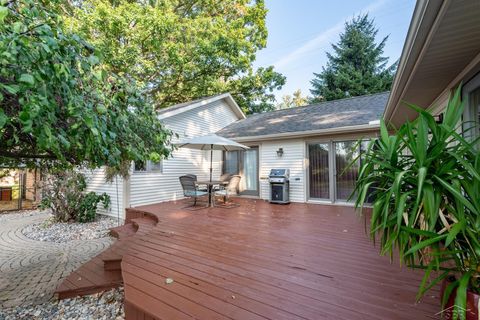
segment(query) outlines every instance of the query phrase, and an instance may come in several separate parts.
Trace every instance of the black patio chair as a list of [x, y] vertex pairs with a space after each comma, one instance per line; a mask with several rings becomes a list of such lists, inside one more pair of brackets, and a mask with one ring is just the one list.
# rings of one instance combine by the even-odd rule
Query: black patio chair
[[197, 186], [197, 190], [201, 191], [208, 192], [208, 188], [207, 185], [200, 185], [197, 183], [198, 177], [197, 179], [197, 175], [193, 174], [185, 174], [185, 176], [192, 177], [194, 179]]
[[[189, 207], [195, 207], [199, 198], [206, 196], [208, 196], [208, 192], [199, 190], [197, 187], [196, 178], [191, 175], [186, 175], [179, 177], [179, 179], [182, 187], [184, 196], [188, 198], [193, 198], [194, 202], [192, 203], [194, 204]], [[208, 205], [208, 199], [207, 201], [207, 207]]]

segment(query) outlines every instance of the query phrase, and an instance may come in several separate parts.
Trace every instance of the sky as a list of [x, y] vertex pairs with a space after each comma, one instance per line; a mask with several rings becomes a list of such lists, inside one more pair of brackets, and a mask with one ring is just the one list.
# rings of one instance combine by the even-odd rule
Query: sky
[[368, 12], [370, 17], [374, 18], [376, 26], [379, 30], [376, 40], [381, 41], [385, 36], [389, 36], [384, 51], [384, 56], [389, 57], [389, 64], [395, 62], [400, 56], [415, 4], [415, 0], [266, 0], [266, 6], [268, 10], [266, 22], [269, 34], [266, 48], [258, 52], [254, 67], [274, 65], [276, 71], [282, 73], [287, 79], [283, 88], [275, 93], [278, 102], [283, 95], [292, 94], [295, 90], [300, 89], [304, 95], [310, 95], [310, 81], [313, 77], [313, 72], [319, 73], [327, 63], [326, 52], [332, 52], [331, 44], [338, 42], [340, 33], [343, 31], [345, 22], [360, 14]]

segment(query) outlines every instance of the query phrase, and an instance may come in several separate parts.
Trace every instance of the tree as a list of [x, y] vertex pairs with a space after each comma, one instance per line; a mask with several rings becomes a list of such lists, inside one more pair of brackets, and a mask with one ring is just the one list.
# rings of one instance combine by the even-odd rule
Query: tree
[[323, 67], [321, 73], [314, 73], [314, 78], [311, 82], [313, 88], [310, 90], [313, 96], [312, 102], [325, 101], [386, 91], [390, 89], [396, 68], [396, 63], [389, 67], [387, 67], [388, 58], [382, 56], [384, 47], [389, 36], [384, 37], [380, 43], [376, 43], [375, 38], [378, 32], [374, 24], [374, 19], [369, 19], [368, 14], [357, 17], [345, 24], [345, 30], [340, 36], [340, 41], [336, 44], [332, 44], [333, 53], [327, 53], [328, 62], [326, 67]]
[[94, 48], [78, 36], [64, 31], [61, 19], [48, 6], [50, 1], [40, 2], [31, 0], [9, 1], [6, 6], [0, 7], [0, 164], [13, 166], [21, 164], [37, 166], [43, 163], [58, 166], [86, 165], [90, 167], [110, 166], [114, 168], [132, 160], [147, 159], [157, 159], [170, 154], [169, 140], [171, 133], [162, 127], [151, 104], [146, 101], [142, 93], [131, 80], [104, 69]]
[[282, 97], [282, 101], [278, 104], [277, 105], [277, 109], [285, 109], [295, 107], [303, 106], [307, 104], [308, 102], [308, 98], [302, 95], [301, 89], [297, 89], [299, 90], [294, 91], [292, 96], [290, 95], [285, 95]]
[[104, 55], [107, 68], [114, 72], [128, 75], [144, 86], [157, 107], [160, 108], [206, 96], [227, 92], [231, 93], [246, 113], [252, 113], [273, 109], [274, 96], [272, 92], [285, 84], [285, 78], [270, 67], [253, 70], [252, 64], [258, 50], [266, 46], [267, 30], [265, 24], [266, 10], [263, 0], [202, 1], [192, 0], [158, 0], [154, 1], [126, 0], [86, 0], [64, 10], [70, 12], [69, 25], [96, 46]]

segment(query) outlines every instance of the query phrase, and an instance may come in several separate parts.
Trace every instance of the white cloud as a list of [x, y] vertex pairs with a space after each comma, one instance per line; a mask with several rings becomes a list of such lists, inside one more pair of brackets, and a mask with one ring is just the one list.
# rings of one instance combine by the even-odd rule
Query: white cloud
[[[333, 26], [319, 34], [314, 38], [310, 40], [298, 48], [282, 57], [273, 64], [278, 70], [288, 65], [298, 59], [304, 54], [310, 51], [325, 45], [329, 43], [330, 39], [340, 33], [342, 30], [346, 21], [352, 17], [348, 17], [341, 20]], [[363, 13], [373, 13], [385, 4], [388, 0], [376, 0], [353, 15], [357, 15]]]

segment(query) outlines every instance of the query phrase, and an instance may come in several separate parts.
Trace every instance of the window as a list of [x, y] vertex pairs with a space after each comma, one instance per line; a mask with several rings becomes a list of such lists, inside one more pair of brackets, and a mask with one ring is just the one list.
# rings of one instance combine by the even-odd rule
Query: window
[[223, 153], [223, 173], [226, 174], [233, 174], [231, 175], [239, 174], [239, 151], [227, 151]]
[[163, 170], [163, 165], [162, 161], [155, 162], [149, 161], [148, 162], [149, 171], [154, 172], [162, 172]]
[[134, 164], [134, 171], [137, 172], [146, 172], [159, 173], [163, 172], [163, 162], [161, 161], [157, 162], [147, 161], [135, 161]]
[[480, 137], [480, 73], [467, 83], [463, 88], [463, 99], [465, 103], [465, 108], [463, 122], [463, 133], [466, 138], [475, 139]]
[[134, 164], [134, 171], [138, 172], [142, 172], [146, 171], [147, 165], [148, 164], [144, 161], [135, 161]]

